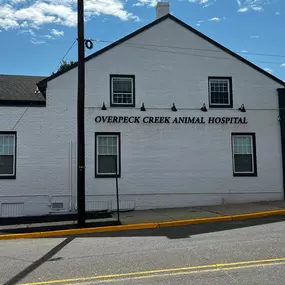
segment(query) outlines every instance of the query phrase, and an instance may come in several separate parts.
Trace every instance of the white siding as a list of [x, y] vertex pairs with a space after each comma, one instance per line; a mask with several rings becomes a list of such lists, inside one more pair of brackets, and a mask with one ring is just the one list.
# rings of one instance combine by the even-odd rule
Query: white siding
[[[281, 199], [283, 194], [280, 131], [278, 116], [277, 88], [282, 86], [243, 63], [222, 52], [206, 41], [191, 33], [171, 20], [167, 19], [125, 43], [116, 47], [86, 63], [86, 191], [89, 208], [97, 203], [99, 208], [106, 207], [115, 207], [115, 179], [94, 178], [95, 132], [121, 132], [121, 159], [122, 173], [119, 179], [119, 189], [123, 207], [141, 209], [164, 207], [180, 207], [184, 206]], [[76, 112], [77, 68], [47, 83], [47, 108], [29, 108], [15, 129], [17, 133], [17, 180], [0, 180], [0, 202], [25, 202], [24, 215], [47, 213], [51, 211], [51, 202], [63, 202], [67, 210], [75, 208], [76, 174]], [[151, 124], [95, 124], [94, 119], [98, 115], [125, 116], [206, 116], [247, 116], [248, 125], [231, 125]], [[252, 132], [256, 133], [257, 159], [257, 177], [233, 177], [232, 169], [231, 132]], [[207, 114], [197, 110], [179, 110], [179, 108], [198, 109], [205, 103], [208, 108], [208, 76], [231, 76], [233, 83], [233, 109], [218, 110], [208, 109]], [[110, 108], [109, 74], [135, 74], [136, 108]], [[1, 131], [10, 131], [26, 108], [1, 107]], [[168, 49], [151, 45], [188, 47], [193, 49]], [[245, 105], [247, 113], [241, 113], [237, 110], [241, 104]], [[169, 110], [174, 102], [179, 112], [174, 113]], [[146, 112], [139, 111], [141, 102], [145, 102]], [[102, 102], [106, 103], [107, 111], [101, 111]], [[73, 194], [73, 200], [69, 199], [69, 194]], [[202, 51], [197, 49], [205, 49], [214, 51]]]

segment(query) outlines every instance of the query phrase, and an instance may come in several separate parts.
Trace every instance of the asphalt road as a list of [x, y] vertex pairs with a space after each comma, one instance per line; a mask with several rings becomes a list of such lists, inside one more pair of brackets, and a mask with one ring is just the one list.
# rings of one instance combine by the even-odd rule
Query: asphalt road
[[0, 241], [0, 284], [5, 285], [23, 284], [30, 285], [76, 285], [107, 284], [162, 284], [229, 285], [234, 284], [285, 285], [285, 222], [283, 217], [245, 221], [202, 225], [131, 231], [113, 232], [84, 236], [22, 240]]

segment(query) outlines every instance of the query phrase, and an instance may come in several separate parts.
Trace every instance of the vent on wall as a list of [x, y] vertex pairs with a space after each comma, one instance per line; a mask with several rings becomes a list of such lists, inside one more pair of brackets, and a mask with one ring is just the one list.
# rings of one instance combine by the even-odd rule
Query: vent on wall
[[24, 203], [1, 203], [1, 217], [20, 217], [24, 215]]
[[52, 206], [51, 204], [52, 210], [63, 210], [64, 209], [64, 205], [63, 202], [52, 202]]

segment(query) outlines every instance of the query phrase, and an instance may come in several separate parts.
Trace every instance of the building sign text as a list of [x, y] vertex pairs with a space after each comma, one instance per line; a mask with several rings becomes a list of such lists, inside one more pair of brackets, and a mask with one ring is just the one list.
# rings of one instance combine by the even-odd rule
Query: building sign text
[[175, 118], [167, 117], [161, 117], [147, 116], [143, 117], [137, 116], [95, 116], [95, 122], [98, 123], [140, 123], [170, 124], [174, 124], [172, 123], [179, 124], [206, 124], [204, 123], [213, 124], [248, 124], [246, 117], [207, 117], [209, 118], [201, 117], [173, 117]]

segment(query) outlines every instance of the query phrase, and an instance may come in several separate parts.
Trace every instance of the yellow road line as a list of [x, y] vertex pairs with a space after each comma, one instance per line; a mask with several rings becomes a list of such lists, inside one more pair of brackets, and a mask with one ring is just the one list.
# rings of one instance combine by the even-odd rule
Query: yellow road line
[[[120, 278], [99, 280], [95, 281], [97, 284], [104, 283], [117, 282], [129, 280], [135, 280], [146, 279], [166, 277], [173, 276], [186, 275], [202, 273], [207, 273], [227, 271], [232, 270], [245, 269], [250, 268], [261, 267], [279, 265], [285, 264], [284, 262], [275, 262], [277, 263], [259, 264], [248, 265], [242, 266], [238, 266], [227, 268], [220, 268], [208, 269], [185, 272], [185, 271], [181, 272], [177, 272], [160, 274], [156, 274], [143, 276], [139, 276]], [[87, 285], [91, 282], [94, 284], [94, 280], [92, 281], [82, 283], [74, 283], [71, 285]]]
[[251, 266], [262, 266], [270, 264], [275, 264], [278, 262], [285, 262], [285, 258], [275, 258], [273, 259], [253, 260], [249, 261], [235, 262], [229, 263], [213, 264], [197, 266], [186, 267], [178, 268], [173, 268], [153, 270], [137, 272], [123, 273], [119, 274], [101, 275], [89, 277], [74, 278], [57, 280], [44, 281], [28, 283], [20, 284], [21, 285], [43, 285], [54, 284], [83, 281], [91, 281], [101, 279], [109, 279], [114, 278], [129, 277], [141, 275], [146, 275], [162, 273], [173, 274], [178, 271], [183, 271], [198, 270], [199, 272], [204, 269], [209, 268], [206, 270], [219, 270], [224, 269], [230, 270], [230, 268], [239, 267], [239, 266], [244, 268], [246, 266], [250, 267]]

